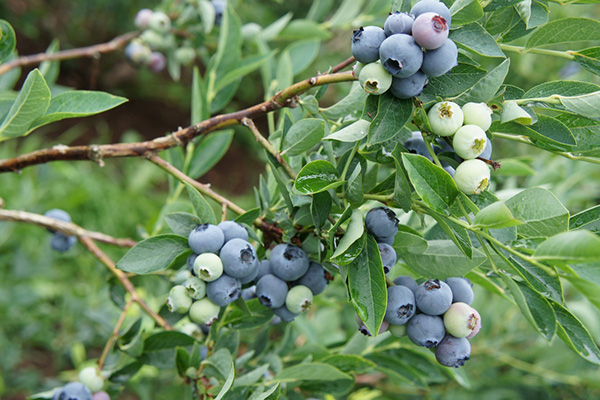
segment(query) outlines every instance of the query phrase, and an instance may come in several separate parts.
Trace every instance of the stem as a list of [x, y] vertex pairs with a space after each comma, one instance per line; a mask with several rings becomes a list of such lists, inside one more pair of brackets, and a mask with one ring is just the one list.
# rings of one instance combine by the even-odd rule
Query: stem
[[227, 212], [228, 208], [227, 203], [222, 203], [221, 220], [221, 222], [223, 222], [227, 220]]
[[111, 335], [108, 340], [98, 361], [98, 369], [102, 370], [107, 356], [119, 336], [119, 332], [129, 310], [133, 303], [133, 300], [129, 300], [125, 305], [115, 326]]
[[340, 180], [344, 181], [345, 179], [352, 161], [359, 147], [361, 141], [357, 141], [351, 152], [351, 153], [345, 165], [341, 175]]
[[430, 155], [434, 161], [435, 164], [441, 168], [443, 168], [439, 159], [435, 153], [428, 138], [429, 135], [423, 135], [424, 142], [428, 151]]
[[521, 54], [532, 53], [557, 57], [572, 60], [576, 58], [567, 51], [561, 51], [545, 49], [537, 48], [530, 48], [528, 49], [524, 47], [520, 46], [516, 46], [505, 44], [500, 43], [499, 46], [502, 50], [506, 51], [515, 52]]
[[295, 171], [291, 168], [287, 162], [275, 148], [271, 144], [260, 132], [252, 120], [248, 118], [244, 118], [241, 122], [250, 129], [256, 139], [266, 151], [268, 151], [272, 156], [276, 158], [279, 163], [284, 169], [288, 175], [291, 179], [295, 179], [296, 175]]
[[365, 195], [364, 193], [363, 198], [369, 200], [375, 200], [384, 203], [393, 199], [394, 195], [393, 194], [387, 195], [366, 194]]
[[527, 104], [535, 102], [541, 102], [549, 104], [560, 105], [562, 104], [559, 97], [558, 98], [556, 94], [551, 96], [538, 98], [529, 98], [514, 100], [516, 103], [520, 105]]

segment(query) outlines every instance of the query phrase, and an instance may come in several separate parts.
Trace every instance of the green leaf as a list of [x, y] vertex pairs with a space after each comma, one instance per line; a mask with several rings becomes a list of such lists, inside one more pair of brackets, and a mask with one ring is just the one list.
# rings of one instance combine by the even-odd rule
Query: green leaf
[[2, 62], [8, 58], [12, 54], [15, 49], [16, 45], [16, 38], [14, 30], [12, 26], [6, 20], [0, 19], [0, 62]]
[[[439, 228], [443, 230], [447, 237], [451, 239], [455, 244], [469, 259], [472, 258], [473, 252], [473, 246], [470, 238], [469, 233], [465, 228], [458, 224], [448, 219], [434, 214], [432, 216], [437, 222]], [[429, 238], [428, 236], [425, 237]]]
[[506, 57], [492, 36], [479, 24], [475, 22], [452, 31], [449, 37], [456, 42], [457, 45], [480, 55], [490, 57]]
[[202, 20], [202, 24], [204, 33], [207, 34], [211, 32], [214, 26], [215, 18], [216, 11], [214, 5], [210, 1], [206, 0], [202, 0], [198, 2], [199, 8], [198, 13]]
[[387, 289], [385, 276], [381, 257], [376, 240], [371, 235], [367, 235], [366, 243], [361, 253], [348, 267], [348, 287], [354, 309], [369, 331], [373, 336], [377, 336], [386, 311], [387, 303]]
[[289, 12], [278, 19], [269, 25], [264, 28], [260, 34], [265, 41], [269, 41], [275, 39], [280, 33], [288, 24], [293, 18], [293, 13]]
[[306, 69], [314, 61], [318, 54], [320, 45], [320, 40], [316, 39], [310, 39], [308, 40], [302, 40], [296, 41], [291, 44], [284, 50], [289, 53], [292, 64], [292, 74], [295, 76]]
[[304, 362], [304, 363], [289, 367], [284, 369], [272, 379], [275, 381], [301, 385], [309, 390], [313, 390], [334, 395], [335, 394], [339, 395], [348, 392], [354, 383], [354, 379], [349, 375], [328, 364], [311, 362]]
[[375, 366], [374, 363], [362, 357], [357, 355], [345, 354], [333, 354], [320, 360], [322, 362], [333, 366], [339, 369], [344, 372], [348, 372], [365, 373]]
[[197, 178], [202, 176], [218, 163], [227, 152], [230, 146], [234, 136], [234, 132], [231, 128], [227, 130], [214, 132], [207, 135], [200, 141], [194, 151], [190, 165], [188, 174], [193, 178]]
[[222, 400], [228, 392], [229, 390], [232, 386], [234, 380], [235, 374], [235, 369], [233, 361], [231, 361], [228, 374], [226, 380], [220, 390], [218, 394], [215, 398], [215, 400]]
[[260, 216], [260, 208], [255, 208], [245, 212], [245, 213], [239, 216], [234, 219], [235, 221], [236, 222], [244, 224], [252, 225], [256, 219]]
[[334, 15], [330, 18], [329, 23], [333, 27], [340, 26], [351, 21], [361, 13], [363, 6], [364, 0], [344, 0], [340, 6], [337, 9]]
[[184, 253], [190, 251], [187, 238], [181, 236], [170, 234], [165, 234], [152, 237], [139, 242], [124, 255], [117, 263], [117, 267], [126, 272], [132, 272], [138, 274], [147, 274], [158, 271], [167, 269], [175, 259]]
[[367, 355], [366, 358], [376, 364], [376, 369], [382, 372], [398, 384], [408, 385], [416, 387], [425, 387], [426, 385], [425, 381], [422, 375], [409, 364], [394, 354], [387, 352], [374, 352]]
[[338, 171], [330, 162], [323, 160], [315, 160], [305, 165], [298, 174], [294, 183], [294, 187], [300, 194], [313, 194], [334, 188], [344, 183], [344, 181], [340, 181]]
[[543, 47], [551, 45], [584, 41], [596, 41], [600, 40], [600, 22], [592, 19], [582, 18], [565, 18], [553, 21], [536, 30], [528, 39], [525, 46], [526, 48]]
[[494, 11], [511, 6], [523, 0], [495, 0], [490, 2], [489, 2], [484, 9], [484, 11], [489, 12]]
[[552, 275], [546, 270], [520, 259], [510, 256], [508, 258], [512, 267], [532, 286], [532, 288], [546, 297], [559, 302], [563, 302], [563, 294], [562, 285], [558, 275]]
[[312, 201], [310, 207], [311, 215], [313, 220], [314, 226], [318, 229], [326, 222], [332, 207], [332, 200], [330, 194], [327, 192], [321, 192], [316, 194], [312, 197]]
[[600, 75], [600, 47], [595, 47], [586, 49], [582, 50], [572, 51], [569, 53], [574, 56], [577, 63], [584, 68], [589, 71], [597, 75]]
[[452, 26], [464, 25], [469, 23], [474, 22], [482, 18], [484, 14], [483, 9], [479, 1], [475, 0], [456, 0], [450, 8], [451, 15], [452, 15]]
[[331, 120], [337, 120], [346, 117], [353, 117], [357, 120], [360, 116], [362, 111], [362, 106], [369, 95], [364, 91], [358, 82], [353, 82], [353, 83], [347, 96], [335, 104], [327, 108], [321, 109], [322, 115]]
[[502, 124], [513, 121], [522, 125], [531, 125], [533, 120], [530, 114], [518, 105], [516, 101], [506, 101], [502, 107], [501, 122]]
[[545, 189], [541, 188], [529, 188], [514, 196], [507, 200], [506, 204], [515, 218], [525, 223], [517, 227], [518, 233], [527, 237], [549, 237], [564, 231], [568, 229], [569, 212], [552, 193]]
[[325, 133], [324, 120], [313, 118], [307, 118], [299, 121], [292, 126], [285, 137], [283, 143], [283, 149], [282, 154], [287, 154], [292, 156], [302, 154], [320, 142]]
[[346, 232], [340, 241], [333, 254], [330, 258], [338, 258], [348, 250], [350, 246], [362, 237], [364, 232], [364, 225], [362, 213], [359, 209], [354, 209], [350, 218], [350, 221], [346, 230]]
[[216, 92], [220, 91], [230, 84], [239, 80], [245, 76], [258, 69], [275, 55], [276, 51], [271, 51], [271, 52], [248, 57], [239, 61], [240, 66], [231, 70], [218, 79], [213, 90]]
[[353, 142], [359, 141], [366, 137], [369, 131], [370, 123], [369, 121], [363, 119], [359, 119], [359, 120], [341, 129], [336, 131], [329, 135], [324, 138], [324, 140], [335, 140], [343, 142]]
[[197, 124], [209, 117], [208, 105], [208, 101], [206, 97], [206, 90], [203, 79], [197, 66], [194, 66], [193, 71], [191, 107], [191, 124]]
[[368, 135], [367, 144], [369, 146], [387, 141], [397, 135], [405, 124], [410, 120], [412, 116], [413, 105], [411, 99], [402, 100], [395, 97], [389, 91], [378, 97], [378, 103], [377, 114], [370, 124]]
[[549, 97], [554, 95], [569, 96], [575, 96], [592, 93], [600, 90], [600, 86], [589, 82], [571, 81], [550, 81], [535, 86], [523, 94], [523, 98], [536, 98]]
[[522, 222], [516, 219], [504, 202], [496, 202], [480, 210], [475, 216], [474, 223], [476, 227], [495, 229], [503, 228], [522, 224]]
[[600, 91], [578, 96], [556, 96], [567, 110], [589, 118], [600, 118]]
[[573, 230], [578, 229], [586, 229], [597, 234], [600, 233], [600, 204], [572, 216], [569, 221], [569, 229]]
[[553, 301], [552, 303], [559, 325], [558, 334], [561, 339], [582, 357], [593, 364], [600, 365], [600, 350], [588, 331], [580, 321], [569, 311], [561, 305]]
[[402, 158], [403, 164], [406, 169], [408, 176], [416, 191], [423, 200], [436, 211], [443, 212], [453, 203], [458, 193], [457, 187], [453, 179], [447, 172], [424, 157], [416, 154], [403, 153]]
[[422, 253], [426, 251], [428, 247], [428, 243], [419, 233], [404, 225], [398, 225], [399, 230], [394, 238], [394, 242], [392, 246], [397, 252], [401, 252]]
[[188, 237], [191, 232], [201, 223], [200, 219], [194, 215], [188, 213], [182, 212], [174, 212], [164, 216], [166, 222], [174, 233], [183, 237]]
[[215, 225], [217, 224], [217, 220], [213, 210], [200, 193], [192, 186], [186, 183], [186, 188], [191, 201], [195, 211], [202, 223], [207, 223]]
[[504, 80], [509, 70], [510, 63], [510, 59], [506, 59], [500, 64], [489, 72], [469, 89], [469, 90], [455, 100], [460, 104], [464, 104], [468, 102], [487, 102], [495, 97], [496, 94], [504, 82]]
[[28, 75], [15, 101], [0, 126], [0, 142], [8, 139], [26, 135], [29, 131], [29, 127], [34, 121], [45, 113], [50, 103], [51, 93], [42, 75], [38, 69], [34, 69]]
[[531, 176], [536, 175], [536, 171], [532, 168], [526, 163], [520, 160], [512, 158], [505, 159], [499, 159], [495, 160], [503, 166], [499, 170], [495, 171], [496, 176]]
[[412, 205], [412, 191], [407, 177], [407, 173], [401, 162], [402, 156], [401, 150], [402, 146], [398, 143], [392, 153], [396, 169], [394, 193], [394, 199], [405, 212], [409, 212]]
[[446, 97], [455, 96], [469, 89], [483, 77], [485, 76], [487, 71], [476, 66], [464, 63], [460, 63], [449, 72], [439, 77], [431, 78], [420, 97], [427, 101], [435, 101], [437, 96]]
[[329, 39], [331, 35], [328, 29], [313, 21], [305, 19], [297, 19], [290, 22], [279, 34], [277, 38], [281, 40], [291, 40], [289, 41], [312, 39]]
[[354, 170], [348, 179], [348, 181], [345, 194], [345, 198], [353, 205], [359, 206], [363, 203], [364, 197], [363, 181], [362, 168], [360, 163], [357, 163]]
[[578, 230], [561, 233], [549, 238], [538, 246], [533, 256], [540, 260], [554, 262], [577, 263], [582, 263], [600, 261], [600, 237], [590, 231], [582, 230]]
[[544, 115], [538, 115], [538, 120], [535, 124], [528, 126], [524, 126], [515, 122], [510, 122], [505, 124], [501, 124], [497, 122], [493, 123], [491, 129], [496, 132], [503, 132], [527, 136], [539, 146], [549, 146], [553, 149], [562, 150], [570, 150], [571, 146], [576, 145], [576, 141], [568, 127], [557, 119]]
[[454, 276], [459, 276], [464, 275], [476, 267], [482, 264], [487, 258], [479, 249], [473, 249], [473, 256], [470, 260], [451, 240], [430, 240], [426, 251], [418, 254], [404, 251], [401, 252], [402, 257], [407, 265], [414, 271], [423, 276], [434, 276], [439, 279], [443, 279]]
[[52, 98], [48, 108], [43, 116], [35, 120], [29, 128], [27, 134], [40, 127], [56, 121], [71, 118], [79, 118], [98, 114], [114, 108], [128, 101], [126, 98], [112, 95], [108, 93], [97, 91], [79, 91], [70, 91], [61, 93]]

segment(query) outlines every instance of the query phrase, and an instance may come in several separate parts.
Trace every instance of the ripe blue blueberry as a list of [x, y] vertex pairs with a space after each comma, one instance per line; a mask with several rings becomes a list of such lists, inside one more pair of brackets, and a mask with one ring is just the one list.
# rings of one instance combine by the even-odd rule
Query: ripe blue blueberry
[[449, 277], [445, 281], [451, 289], [453, 297], [453, 303], [458, 302], [467, 303], [465, 304], [471, 305], [474, 299], [474, 294], [471, 282], [467, 278], [459, 277]]
[[220, 257], [215, 254], [211, 253], [203, 253], [196, 257], [195, 261], [193, 266], [194, 274], [201, 279], [207, 282], [213, 281], [219, 278], [223, 273], [223, 265]]
[[399, 221], [394, 211], [386, 207], [378, 207], [370, 210], [366, 216], [365, 221], [367, 229], [375, 238], [380, 243], [393, 244], [394, 238], [398, 230], [398, 225]]
[[285, 301], [285, 306], [290, 312], [298, 314], [304, 312], [308, 310], [312, 304], [313, 300], [313, 295], [309, 288], [303, 285], [299, 285], [291, 288], [288, 292]]
[[451, 136], [463, 125], [464, 117], [462, 110], [458, 104], [448, 101], [447, 101], [434, 104], [428, 112], [428, 119], [433, 133], [440, 136]]
[[489, 184], [490, 178], [490, 171], [488, 165], [483, 161], [476, 159], [466, 160], [457, 167], [455, 172], [454, 179], [457, 185], [458, 189], [467, 194], [481, 194], [486, 189]]
[[390, 271], [395, 264], [397, 259], [397, 255], [393, 247], [386, 243], [378, 243], [378, 246], [380, 253], [382, 261], [384, 272], [386, 275]]
[[193, 252], [197, 254], [208, 253], [218, 253], [224, 243], [224, 234], [222, 230], [216, 226], [211, 224], [200, 224], [189, 234], [188, 243]]
[[415, 297], [412, 291], [408, 288], [404, 286], [391, 286], [387, 289], [388, 297], [388, 301], [385, 316], [385, 320], [394, 325], [402, 325], [407, 323], [412, 318], [416, 311]]
[[224, 272], [230, 276], [236, 278], [244, 278], [256, 272], [258, 267], [258, 258], [255, 250], [251, 244], [245, 240], [237, 238], [234, 238], [227, 242], [222, 248], [220, 253], [220, 257], [223, 263]]
[[238, 278], [242, 284], [243, 285], [253, 282], [257, 282], [258, 281], [257, 276], [259, 271], [259, 267], [260, 263], [256, 262], [253, 267], [249, 275], [246, 276], [242, 278]]
[[294, 320], [299, 314], [289, 311], [285, 305], [284, 306], [277, 308], [273, 309], [273, 313], [283, 321], [288, 322], [290, 322]]
[[469, 159], [473, 159], [479, 156], [484, 150], [488, 140], [486, 134], [481, 128], [475, 125], [465, 125], [458, 129], [453, 138], [453, 147], [457, 155], [466, 160]]
[[387, 36], [390, 36], [394, 34], [411, 34], [414, 18], [410, 15], [406, 13], [396, 12], [392, 12], [387, 18], [384, 24], [384, 30]]
[[446, 334], [442, 318], [426, 314], [416, 314], [408, 323], [406, 333], [410, 340], [417, 345], [429, 348], [434, 347], [440, 343]]
[[436, 347], [435, 354], [437, 361], [444, 366], [457, 368], [464, 365], [467, 360], [469, 360], [471, 351], [471, 346], [469, 342], [466, 338], [456, 338], [448, 334]]
[[224, 232], [224, 241], [227, 242], [234, 238], [238, 238], [243, 240], [248, 241], [248, 233], [245, 227], [238, 223], [234, 221], [224, 221], [216, 225]]
[[423, 59], [423, 64], [421, 70], [430, 77], [438, 77], [443, 75], [450, 71], [454, 67], [458, 65], [458, 50], [455, 43], [451, 39], [447, 39], [442, 46], [434, 50], [429, 50], [425, 52]]
[[464, 116], [465, 124], [475, 125], [479, 126], [482, 130], [487, 131], [490, 127], [492, 123], [492, 120], [491, 116], [493, 113], [492, 109], [485, 103], [478, 103], [470, 102], [463, 105], [462, 108]]
[[[366, 336], [372, 336], [372, 335], [362, 320], [359, 319], [359, 326], [358, 328], [359, 332]], [[390, 327], [390, 323], [384, 320], [381, 325], [378, 334], [380, 334], [386, 331]]]
[[73, 236], [69, 236], [59, 232], [57, 232], [52, 235], [50, 243], [52, 249], [61, 252], [65, 252], [74, 246], [77, 241], [77, 237]]
[[321, 265], [311, 260], [308, 270], [301, 278], [291, 283], [295, 286], [298, 285], [303, 285], [309, 288], [315, 296], [323, 292], [327, 286], [329, 282], [327, 278], [328, 273]]
[[218, 26], [222, 25], [221, 24], [222, 18], [225, 11], [227, 7], [227, 1], [225, 0], [213, 0], [211, 1], [215, 11], [215, 24]]
[[466, 303], [457, 302], [452, 304], [450, 308], [446, 312], [443, 317], [444, 323], [447, 333], [455, 337], [467, 337], [472, 334], [477, 327], [481, 325], [479, 313]]
[[248, 301], [256, 297], [256, 285], [252, 285], [254, 286], [251, 286], [242, 290], [241, 297], [246, 301]]
[[272, 273], [270, 262], [267, 258], [264, 260], [260, 261], [258, 267], [258, 272], [255, 278], [255, 282], [257, 282], [264, 276]]
[[92, 395], [89, 389], [83, 384], [79, 382], [71, 382], [66, 385], [61, 389], [54, 394], [52, 400], [92, 400]]
[[431, 315], [440, 315], [446, 312], [450, 307], [452, 303], [452, 292], [449, 286], [444, 282], [437, 279], [430, 279], [419, 286], [415, 294], [416, 304], [421, 312]]
[[418, 284], [417, 283], [412, 277], [403, 275], [394, 279], [394, 284], [397, 285], [404, 286], [408, 288], [415, 294], [418, 288]]
[[427, 50], [433, 50], [442, 46], [448, 38], [449, 31], [449, 27], [445, 19], [439, 14], [429, 12], [422, 14], [416, 18], [413, 25], [412, 34], [415, 40], [419, 45]]
[[208, 328], [212, 323], [218, 319], [218, 315], [221, 308], [215, 304], [207, 298], [204, 298], [193, 303], [189, 310], [189, 316], [191, 320], [199, 324], [202, 324], [201, 327], [206, 334], [208, 334]]
[[148, 28], [151, 20], [154, 13], [151, 9], [144, 8], [144, 9], [139, 10], [135, 17], [134, 22], [135, 26], [139, 29], [143, 30]]
[[364, 64], [372, 63], [379, 59], [380, 51], [380, 47], [382, 43], [386, 38], [386, 34], [382, 28], [375, 26], [366, 26], [353, 31], [352, 44], [352, 54], [356, 59], [358, 61]]
[[429, 12], [433, 12], [441, 15], [446, 21], [449, 27], [451, 24], [451, 14], [447, 6], [443, 3], [438, 0], [420, 0], [414, 5], [410, 11], [410, 14], [414, 15], [415, 18], [419, 17], [422, 14]]
[[61, 209], [50, 209], [52, 210], [48, 210], [44, 215], [46, 217], [56, 219], [65, 222], [71, 222], [71, 218], [69, 214], [65, 211]]
[[421, 71], [417, 71], [417, 72], [410, 76], [406, 78], [399, 78], [393, 77], [390, 92], [396, 97], [402, 99], [406, 99], [410, 98], [415, 97], [421, 94], [428, 82], [428, 76]]
[[412, 137], [404, 142], [403, 145], [410, 153], [415, 154], [421, 155], [427, 158], [431, 161], [433, 161], [432, 157], [429, 153], [426, 146], [421, 132], [417, 131], [412, 132]]
[[278, 277], [286, 281], [292, 281], [298, 279], [304, 275], [308, 269], [309, 265], [308, 256], [304, 250], [296, 246], [289, 244], [279, 244], [273, 248], [270, 258], [270, 263], [273, 274]]
[[479, 156], [479, 158], [482, 158], [487, 160], [491, 160], [491, 157], [493, 149], [491, 140], [488, 138], [487, 142], [486, 140], [486, 145], [484, 150]]
[[383, 66], [387, 69], [390, 74], [398, 78], [406, 78], [416, 73], [421, 67], [423, 59], [423, 53], [420, 46], [417, 44], [412, 36], [404, 34], [395, 34], [384, 40], [379, 49], [379, 57]]
[[455, 175], [455, 168], [449, 165], [445, 165], [447, 166], [443, 166], [444, 170], [451, 176], [454, 177]]
[[185, 286], [181, 285], [177, 285], [172, 287], [169, 293], [167, 301], [167, 306], [170, 311], [175, 313], [182, 314], [187, 313], [189, 309], [192, 304], [192, 298], [190, 294], [187, 290]]
[[368, 93], [374, 95], [380, 95], [386, 92], [390, 87], [392, 83], [392, 77], [384, 67], [378, 62], [366, 64], [359, 73], [359, 82], [364, 90]]
[[193, 253], [187, 258], [186, 265], [187, 269], [189, 270], [191, 274], [195, 276], [194, 268], [193, 267], [195, 260], [196, 259], [198, 255], [194, 253]]
[[239, 280], [224, 274], [221, 277], [214, 281], [207, 284], [206, 290], [208, 299], [215, 304], [219, 306], [225, 306], [239, 298], [241, 294], [241, 284]]
[[271, 308], [277, 308], [282, 307], [285, 303], [288, 292], [288, 286], [286, 282], [273, 275], [264, 275], [258, 282], [256, 286], [256, 295], [261, 303], [265, 306]]

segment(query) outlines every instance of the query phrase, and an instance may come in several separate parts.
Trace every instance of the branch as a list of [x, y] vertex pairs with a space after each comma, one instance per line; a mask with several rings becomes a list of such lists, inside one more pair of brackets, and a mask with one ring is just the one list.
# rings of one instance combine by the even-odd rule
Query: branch
[[269, 100], [237, 112], [215, 116], [199, 123], [179, 130], [167, 136], [160, 137], [150, 141], [133, 143], [122, 143], [102, 145], [76, 146], [71, 147], [59, 145], [49, 149], [39, 150], [9, 159], [0, 160], [0, 172], [16, 172], [26, 167], [59, 160], [90, 160], [102, 164], [103, 158], [124, 157], [146, 157], [153, 153], [182, 145], [201, 135], [230, 126], [240, 124], [246, 118], [252, 119], [285, 107], [296, 107], [295, 97], [314, 87], [335, 83], [357, 80], [350, 72], [316, 76], [299, 82], [279, 92]]
[[6, 210], [0, 209], [0, 220], [20, 222], [24, 222], [37, 225], [72, 236], [76, 236], [80, 238], [87, 237], [97, 241], [114, 245], [121, 247], [132, 247], [137, 243], [133, 240], [127, 238], [123, 239], [115, 238], [99, 232], [89, 231], [75, 224], [58, 220], [41, 215], [23, 211], [11, 210]]
[[134, 38], [138, 36], [140, 32], [128, 32], [115, 38], [108, 42], [81, 48], [65, 50], [50, 54], [46, 53], [41, 53], [33, 55], [23, 56], [4, 64], [0, 65], [0, 76], [14, 68], [38, 64], [44, 61], [49, 61], [70, 59], [84, 57], [94, 57], [100, 54], [115, 51], [123, 47]]

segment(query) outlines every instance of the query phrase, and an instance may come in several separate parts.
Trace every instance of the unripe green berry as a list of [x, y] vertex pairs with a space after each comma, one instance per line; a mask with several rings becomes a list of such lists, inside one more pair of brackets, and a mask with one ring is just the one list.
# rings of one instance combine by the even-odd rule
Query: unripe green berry
[[185, 373], [188, 378], [193, 379], [197, 379], [198, 375], [198, 371], [196, 368], [192, 367], [188, 367]]
[[195, 50], [191, 47], [180, 47], [182, 48], [178, 48], [175, 52], [175, 57], [178, 62], [183, 65], [188, 66], [193, 63], [194, 59], [195, 61], [196, 54]]
[[467, 303], [458, 302], [452, 304], [450, 308], [445, 313], [443, 318], [446, 331], [454, 337], [466, 337], [474, 331], [480, 319], [479, 314], [471, 307]]
[[168, 32], [171, 28], [171, 21], [169, 17], [165, 13], [161, 12], [154, 12], [148, 23], [149, 28], [159, 33], [164, 33]]
[[389, 324], [388, 331], [394, 336], [400, 338], [405, 336], [406, 334], [406, 324], [402, 325], [393, 325]]
[[167, 305], [170, 311], [176, 313], [183, 314], [187, 312], [192, 304], [192, 299], [185, 287], [181, 285], [178, 285], [171, 288], [167, 301]]
[[187, 289], [188, 293], [192, 299], [197, 300], [206, 297], [206, 282], [202, 280], [195, 276], [190, 276], [182, 285]]
[[289, 311], [295, 314], [300, 314], [300, 313], [308, 310], [312, 304], [313, 299], [313, 295], [309, 288], [303, 285], [299, 285], [290, 289], [286, 297], [286, 306]]
[[193, 303], [189, 310], [189, 316], [191, 320], [197, 323], [201, 324], [210, 325], [218, 319], [218, 315], [220, 310], [220, 307], [211, 302], [208, 298], [204, 298]]
[[380, 95], [386, 92], [391, 87], [392, 81], [392, 75], [380, 63], [376, 62], [365, 65], [360, 71], [359, 76], [359, 81], [364, 90], [368, 93], [374, 95]]
[[491, 116], [493, 113], [492, 109], [485, 103], [476, 103], [470, 102], [463, 105], [462, 109], [464, 116], [464, 125], [475, 125], [479, 126], [482, 130], [487, 131], [490, 127], [492, 123], [492, 119]]
[[435, 104], [428, 112], [428, 117], [430, 125], [434, 134], [441, 136], [451, 136], [463, 125], [464, 117], [462, 110], [458, 104], [447, 101]]
[[139, 38], [153, 50], [159, 50], [161, 51], [168, 50], [173, 43], [170, 38], [164, 35], [152, 30], [145, 30]]
[[90, 366], [91, 367], [86, 367], [81, 370], [78, 375], [78, 380], [84, 385], [92, 392], [96, 392], [101, 390], [104, 385], [104, 377], [100, 373], [96, 367]]
[[201, 279], [207, 282], [211, 282], [219, 278], [223, 273], [223, 264], [219, 256], [215, 254], [211, 253], [203, 253], [198, 256], [194, 262], [194, 266], [193, 268], [196, 275]]
[[489, 184], [490, 178], [490, 169], [486, 163], [477, 159], [467, 160], [461, 163], [456, 169], [454, 179], [457, 185], [458, 189], [467, 194], [480, 194], [486, 189]]
[[457, 130], [453, 138], [453, 148], [457, 155], [464, 159], [473, 159], [479, 156], [484, 150], [488, 141], [486, 134], [479, 126], [473, 125], [465, 125]]

